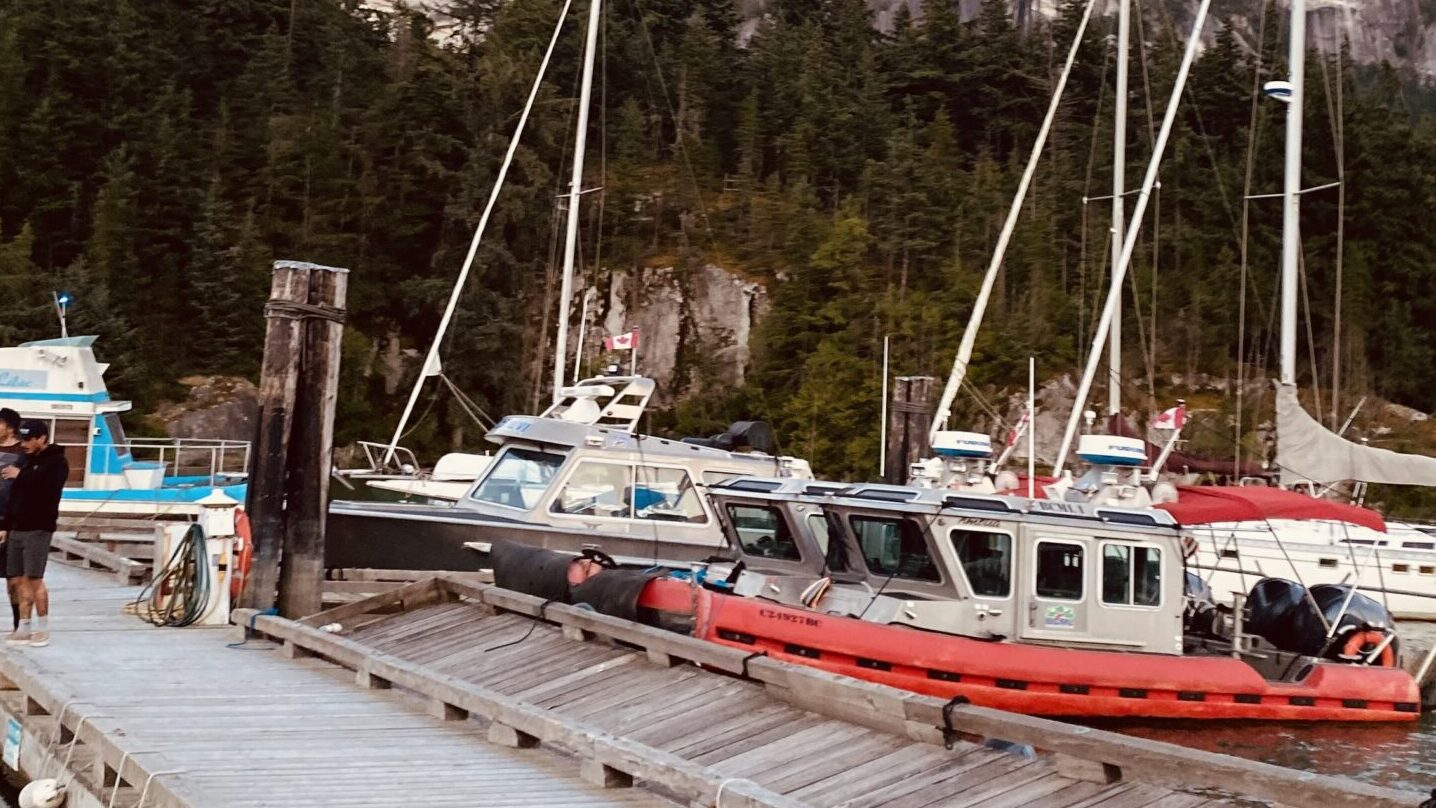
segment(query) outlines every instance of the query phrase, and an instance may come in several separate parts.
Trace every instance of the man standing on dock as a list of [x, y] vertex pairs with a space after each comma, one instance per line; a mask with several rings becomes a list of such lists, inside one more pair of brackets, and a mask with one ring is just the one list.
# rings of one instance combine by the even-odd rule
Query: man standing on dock
[[[10, 466], [0, 470], [0, 477], [13, 482], [9, 505], [0, 524], [0, 528], [9, 533], [5, 543], [7, 570], [11, 576], [19, 575], [20, 623], [17, 629], [6, 637], [6, 645], [46, 646], [49, 642], [48, 620], [49, 600], [43, 577], [52, 538], [57, 524], [60, 499], [69, 474], [69, 465], [61, 446], [49, 443], [49, 425], [40, 420], [26, 420], [20, 426], [19, 437], [27, 462], [23, 468]], [[32, 609], [37, 614], [32, 632], [31, 619]]]
[[[20, 445], [18, 433], [21, 423], [20, 415], [15, 410], [8, 408], [0, 408], [0, 469], [12, 466], [22, 466], [25, 461], [25, 455]], [[19, 610], [18, 577], [9, 577], [5, 555], [5, 532], [0, 529], [0, 578], [5, 578], [13, 621], [12, 630], [19, 627]], [[0, 476], [0, 523], [2, 523], [7, 509], [12, 481]]]

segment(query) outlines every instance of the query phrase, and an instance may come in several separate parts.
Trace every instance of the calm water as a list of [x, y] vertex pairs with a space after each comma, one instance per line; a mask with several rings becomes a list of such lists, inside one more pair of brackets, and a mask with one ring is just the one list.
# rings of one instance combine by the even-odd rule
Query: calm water
[[[1343, 725], [1283, 725], [1257, 724], [1134, 726], [1120, 727], [1121, 732], [1295, 768], [1347, 776], [1385, 786], [1429, 793], [1436, 785], [1436, 714], [1427, 713], [1417, 726]], [[1436, 642], [1436, 623], [1401, 624], [1402, 640], [1413, 641], [1425, 648]]]

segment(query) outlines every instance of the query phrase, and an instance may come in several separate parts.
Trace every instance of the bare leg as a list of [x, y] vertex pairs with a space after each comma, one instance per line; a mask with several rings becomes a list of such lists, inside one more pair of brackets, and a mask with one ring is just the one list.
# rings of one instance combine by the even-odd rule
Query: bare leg
[[31, 592], [31, 596], [37, 616], [43, 618], [48, 616], [49, 606], [48, 589], [43, 579], [27, 579], [30, 585]]
[[19, 600], [21, 620], [30, 620], [33, 606], [33, 596], [32, 581], [28, 578], [22, 577], [18, 579]]
[[20, 617], [19, 604], [19, 577], [12, 577], [7, 579], [7, 587], [8, 597], [12, 613], [13, 623], [13, 628], [18, 629]]

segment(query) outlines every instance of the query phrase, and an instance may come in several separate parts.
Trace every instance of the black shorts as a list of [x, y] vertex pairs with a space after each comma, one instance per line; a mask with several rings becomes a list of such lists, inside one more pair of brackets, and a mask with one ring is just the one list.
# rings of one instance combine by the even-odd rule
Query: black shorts
[[21, 576], [33, 579], [42, 579], [48, 558], [53, 533], [49, 531], [10, 531], [5, 545], [6, 567], [7, 577]]

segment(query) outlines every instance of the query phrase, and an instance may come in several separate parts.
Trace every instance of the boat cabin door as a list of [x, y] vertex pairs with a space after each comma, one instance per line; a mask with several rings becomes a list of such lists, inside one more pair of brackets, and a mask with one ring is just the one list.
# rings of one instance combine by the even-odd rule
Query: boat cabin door
[[1015, 526], [994, 520], [963, 518], [955, 525], [943, 524], [935, 536], [940, 542], [944, 539], [952, 552], [961, 575], [964, 600], [971, 613], [962, 616], [963, 624], [957, 629], [962, 633], [978, 636], [1014, 638], [1018, 627], [1017, 588], [1015, 563], [1016, 553]]
[[1022, 572], [1018, 586], [1024, 606], [1020, 630], [1022, 637], [1039, 640], [1065, 641], [1089, 635], [1089, 572], [1092, 548], [1090, 539], [1052, 530], [1025, 528], [1020, 565]]
[[1173, 551], [1177, 535], [1133, 534], [1114, 529], [1095, 535], [1089, 531], [1043, 525], [1025, 526], [1019, 562], [1022, 575], [1018, 590], [1025, 618], [1020, 625], [1020, 636], [1030, 640], [1162, 653], [1181, 653], [1181, 613], [1184, 605], [1179, 592], [1168, 592], [1181, 583], [1180, 553]]

